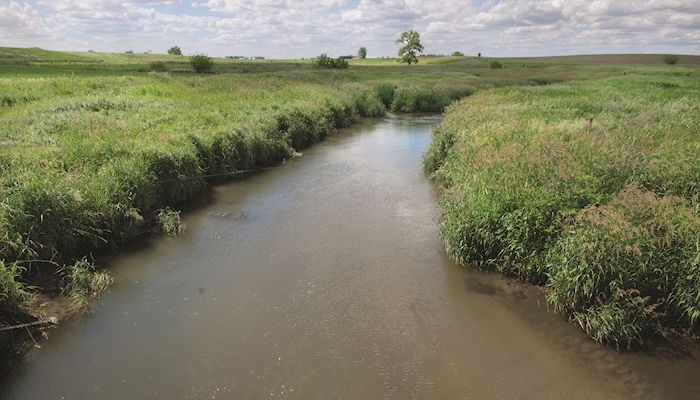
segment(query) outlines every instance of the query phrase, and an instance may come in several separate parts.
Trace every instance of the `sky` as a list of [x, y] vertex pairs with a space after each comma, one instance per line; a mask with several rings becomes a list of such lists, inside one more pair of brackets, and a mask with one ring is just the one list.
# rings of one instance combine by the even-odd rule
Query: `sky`
[[0, 0], [0, 46], [31, 47], [59, 50], [122, 52], [127, 51], [164, 53], [171, 45], [179, 45], [185, 54], [205, 53], [211, 56], [241, 55], [274, 58], [292, 58], [309, 57], [324, 53], [334, 56], [356, 53], [360, 46], [366, 46], [370, 57], [396, 55], [398, 46], [393, 42], [403, 30], [414, 29], [420, 33], [426, 53], [438, 54], [459, 51], [469, 55], [480, 53], [486, 56], [526, 56], [608, 53], [661, 53], [700, 54], [700, 0], [424, 0], [70, 0]]

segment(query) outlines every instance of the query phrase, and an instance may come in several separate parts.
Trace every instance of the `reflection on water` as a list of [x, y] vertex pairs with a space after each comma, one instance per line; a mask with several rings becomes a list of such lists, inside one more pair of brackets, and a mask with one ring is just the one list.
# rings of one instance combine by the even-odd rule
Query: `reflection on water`
[[3, 382], [3, 399], [75, 399], [326, 398], [621, 399], [625, 398], [694, 399], [700, 391], [698, 351], [622, 355], [589, 341], [575, 326], [548, 312], [540, 290], [498, 276], [460, 269], [447, 259], [437, 233], [438, 217], [433, 186], [421, 172], [420, 158], [430, 139], [436, 116], [389, 116], [381, 120], [365, 122], [307, 150], [304, 156], [284, 166], [214, 188], [184, 220], [188, 228], [183, 236], [153, 239], [151, 243], [109, 262], [118, 282], [94, 307], [94, 312], [61, 324], [41, 350], [31, 351], [20, 368]]

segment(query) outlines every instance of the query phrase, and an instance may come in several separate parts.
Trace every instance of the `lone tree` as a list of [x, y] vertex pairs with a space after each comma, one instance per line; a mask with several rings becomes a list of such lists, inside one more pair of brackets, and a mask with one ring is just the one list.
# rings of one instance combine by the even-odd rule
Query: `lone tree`
[[179, 46], [172, 46], [172, 47], [168, 49], [168, 54], [171, 55], [176, 55], [181, 56], [182, 54], [182, 52]]
[[410, 64], [414, 63], [418, 63], [417, 55], [423, 52], [424, 48], [420, 41], [420, 34], [414, 30], [410, 30], [402, 33], [396, 43], [403, 45], [399, 50], [399, 55], [402, 59], [401, 62]]
[[359, 48], [358, 53], [360, 59], [365, 59], [367, 55], [367, 50], [365, 46]]
[[462, 52], [458, 51], [454, 51], [452, 54], [452, 56], [457, 57], [462, 57], [465, 55]]

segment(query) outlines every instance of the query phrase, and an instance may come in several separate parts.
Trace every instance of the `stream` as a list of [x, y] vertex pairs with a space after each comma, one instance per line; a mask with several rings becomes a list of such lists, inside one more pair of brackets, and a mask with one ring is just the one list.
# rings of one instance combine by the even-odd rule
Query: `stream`
[[38, 348], [30, 351], [12, 373], [0, 379], [0, 399], [399, 399], [700, 399], [700, 349], [666, 347], [646, 352], [619, 353], [590, 340], [574, 324], [548, 310], [541, 290], [508, 278], [458, 267], [448, 259], [438, 233], [439, 219], [435, 186], [422, 172], [421, 157], [430, 142], [432, 127], [441, 120], [437, 115], [389, 115], [342, 130], [282, 166], [220, 185], [198, 198], [183, 218], [187, 230], [177, 237], [155, 237], [107, 261], [116, 283], [84, 313], [61, 323]]

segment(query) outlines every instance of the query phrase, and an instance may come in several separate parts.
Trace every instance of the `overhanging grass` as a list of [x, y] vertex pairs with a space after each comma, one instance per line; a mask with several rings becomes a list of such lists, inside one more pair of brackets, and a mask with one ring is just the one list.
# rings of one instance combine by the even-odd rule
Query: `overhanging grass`
[[532, 88], [512, 88], [479, 93], [450, 107], [425, 158], [425, 167], [440, 182], [444, 190], [440, 201], [444, 216], [442, 231], [449, 254], [460, 262], [499, 271], [548, 286], [548, 302], [580, 324], [592, 338], [626, 348], [670, 326], [696, 330], [700, 307], [700, 225], [698, 214], [700, 171], [700, 112], [700, 83], [696, 69], [677, 74], [669, 70], [590, 82], [579, 82]]

